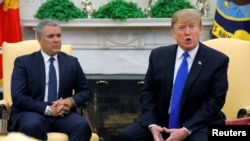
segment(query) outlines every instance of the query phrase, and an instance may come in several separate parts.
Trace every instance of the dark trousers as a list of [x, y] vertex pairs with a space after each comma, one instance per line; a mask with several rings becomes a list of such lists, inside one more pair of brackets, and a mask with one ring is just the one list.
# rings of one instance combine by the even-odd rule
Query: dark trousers
[[36, 138], [40, 140], [47, 140], [47, 132], [53, 131], [56, 132], [61, 132], [67, 134], [69, 137], [69, 141], [89, 141], [92, 133], [90, 127], [88, 123], [83, 116], [75, 112], [71, 112], [71, 113], [62, 117], [51, 117], [42, 115], [32, 112], [23, 112], [22, 116], [19, 118], [18, 122], [15, 127], [15, 131], [18, 131], [23, 133], [29, 136]]
[[[153, 137], [147, 126], [141, 126], [141, 122], [139, 121], [136, 122], [130, 125], [123, 129], [122, 133], [120, 135], [120, 141], [154, 141]], [[198, 131], [194, 133], [193, 133], [184, 140], [185, 141], [208, 141], [208, 131], [207, 127], [202, 129], [201, 129]], [[163, 132], [163, 137], [166, 139], [169, 135], [164, 133]]]

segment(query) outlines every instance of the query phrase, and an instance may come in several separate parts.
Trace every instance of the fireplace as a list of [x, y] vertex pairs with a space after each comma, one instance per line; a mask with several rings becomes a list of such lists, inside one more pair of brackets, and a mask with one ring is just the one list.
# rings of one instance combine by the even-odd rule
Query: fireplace
[[[143, 75], [123, 75], [121, 78], [121, 75], [108, 75], [107, 78], [100, 79], [90, 78], [89, 81], [93, 92], [93, 96], [88, 106], [88, 111], [90, 120], [93, 127], [93, 131], [99, 135], [101, 141], [113, 141], [117, 140], [118, 136], [124, 127], [134, 122], [140, 115], [140, 110], [139, 97], [143, 82]], [[102, 77], [97, 77], [100, 78]]]

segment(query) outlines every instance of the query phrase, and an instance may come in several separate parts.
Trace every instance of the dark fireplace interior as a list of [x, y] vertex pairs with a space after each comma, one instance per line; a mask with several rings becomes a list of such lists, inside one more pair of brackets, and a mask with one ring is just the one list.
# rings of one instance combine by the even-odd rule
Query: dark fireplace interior
[[139, 117], [140, 113], [139, 97], [143, 82], [143, 76], [135, 76], [127, 75], [129, 76], [117, 77], [109, 77], [101, 79], [93, 78], [89, 79], [90, 85], [93, 92], [93, 96], [88, 106], [88, 111], [90, 120], [93, 127], [93, 131], [97, 133], [100, 137], [100, 141], [116, 141], [118, 138], [118, 136], [124, 127], [132, 123]]

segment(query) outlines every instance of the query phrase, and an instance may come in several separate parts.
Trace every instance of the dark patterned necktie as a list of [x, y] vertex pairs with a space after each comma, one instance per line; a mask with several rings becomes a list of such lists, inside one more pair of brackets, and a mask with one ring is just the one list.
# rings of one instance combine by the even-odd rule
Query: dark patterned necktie
[[52, 57], [48, 60], [50, 61], [49, 72], [49, 78], [48, 93], [48, 102], [50, 102], [50, 103], [56, 100], [57, 98], [57, 80], [55, 68], [53, 63], [55, 59]]

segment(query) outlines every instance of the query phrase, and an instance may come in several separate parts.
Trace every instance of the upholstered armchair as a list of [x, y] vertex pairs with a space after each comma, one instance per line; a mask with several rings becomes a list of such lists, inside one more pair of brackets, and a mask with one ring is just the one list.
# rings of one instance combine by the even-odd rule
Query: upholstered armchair
[[[25, 40], [27, 41], [23, 41], [15, 43], [10, 43], [4, 42], [2, 47], [3, 67], [3, 100], [0, 100], [0, 105], [4, 105], [8, 109], [10, 109], [10, 106], [12, 103], [10, 92], [11, 75], [13, 68], [14, 61], [16, 57], [25, 54], [27, 54], [40, 49], [40, 46], [37, 40]], [[52, 133], [48, 133], [48, 141], [68, 141], [68, 136], [65, 134], [57, 132], [50, 132]], [[72, 48], [70, 44], [66, 45], [62, 45], [61, 51], [66, 52], [66, 53], [71, 55], [72, 53]], [[99, 138], [97, 134], [93, 133], [90, 141], [99, 141]], [[9, 133], [11, 137], [16, 135], [15, 134]], [[1, 136], [0, 136], [1, 141], [5, 137]], [[16, 137], [18, 138], [18, 134], [20, 136], [18, 133]]]
[[226, 116], [227, 117], [226, 124], [230, 125], [235, 124], [250, 124], [250, 116], [249, 118], [250, 112], [250, 41], [241, 40], [237, 39], [229, 38], [215, 38], [217, 39], [213, 39], [205, 41], [203, 43], [211, 47], [224, 53], [229, 56], [229, 62], [228, 75], [229, 87], [224, 108], [222, 109]]

